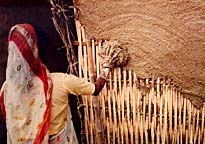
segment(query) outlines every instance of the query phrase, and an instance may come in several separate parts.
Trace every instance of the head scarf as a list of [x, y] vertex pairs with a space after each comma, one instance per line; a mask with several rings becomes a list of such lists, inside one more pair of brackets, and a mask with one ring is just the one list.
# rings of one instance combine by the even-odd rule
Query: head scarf
[[2, 87], [0, 95], [1, 108], [6, 121], [7, 131], [7, 143], [16, 143], [14, 144], [23, 143], [35, 143], [33, 144], [47, 143], [48, 139], [48, 132], [50, 120], [51, 102], [52, 83], [49, 77], [49, 73], [46, 68], [42, 63], [40, 59], [38, 54], [38, 50], [36, 34], [34, 29], [31, 25], [27, 24], [18, 24], [11, 28], [9, 35], [8, 42], [9, 40], [8, 53], [9, 53], [8, 57], [6, 73], [6, 80]]

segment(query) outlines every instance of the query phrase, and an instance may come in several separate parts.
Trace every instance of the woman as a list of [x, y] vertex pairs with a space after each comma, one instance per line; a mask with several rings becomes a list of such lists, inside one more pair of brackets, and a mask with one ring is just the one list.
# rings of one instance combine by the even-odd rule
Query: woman
[[78, 143], [75, 133], [70, 114], [70, 110], [68, 104], [68, 99], [67, 95], [71, 93], [75, 95], [98, 95], [105, 83], [108, 74], [111, 68], [103, 68], [101, 76], [97, 80], [95, 84], [86, 81], [75, 76], [62, 73], [49, 73], [46, 67], [42, 63], [38, 54], [38, 44], [34, 28], [29, 24], [18, 24], [11, 28], [9, 35], [8, 58], [6, 73], [6, 80], [2, 87], [0, 95], [0, 104], [6, 121], [7, 133], [7, 143], [12, 144], [24, 143], [28, 144], [32, 143], [36, 144], [47, 143], [53, 144]]

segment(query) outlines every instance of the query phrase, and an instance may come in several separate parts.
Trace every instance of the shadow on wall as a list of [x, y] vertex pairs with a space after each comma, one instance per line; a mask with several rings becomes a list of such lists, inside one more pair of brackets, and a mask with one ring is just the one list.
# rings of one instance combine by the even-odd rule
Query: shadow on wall
[[[42, 28], [43, 31], [47, 34], [47, 38], [48, 38], [44, 48], [41, 50], [44, 51], [44, 59], [46, 59], [46, 63], [45, 64], [51, 72], [56, 71], [66, 72], [67, 68], [66, 50], [62, 48], [63, 49], [58, 49], [63, 46], [62, 42], [56, 31], [51, 19], [50, 7], [49, 3], [48, 5], [36, 6], [29, 6], [31, 5], [23, 6], [0, 6], [0, 89], [5, 79], [5, 74], [7, 59], [7, 47], [8, 43], [7, 40], [9, 31], [11, 27], [12, 26], [19, 23], [31, 23], [37, 25]], [[3, 118], [0, 112], [0, 143], [2, 144], [6, 143], [6, 130]]]

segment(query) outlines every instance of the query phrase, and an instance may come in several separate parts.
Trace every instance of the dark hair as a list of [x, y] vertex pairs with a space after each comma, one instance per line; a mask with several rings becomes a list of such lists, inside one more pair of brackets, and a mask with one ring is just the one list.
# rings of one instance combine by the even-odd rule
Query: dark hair
[[50, 42], [47, 32], [44, 30], [39, 26], [35, 24], [31, 23], [28, 23], [32, 25], [35, 30], [37, 38], [38, 50], [41, 61], [46, 65], [48, 61], [47, 50], [47, 48]]

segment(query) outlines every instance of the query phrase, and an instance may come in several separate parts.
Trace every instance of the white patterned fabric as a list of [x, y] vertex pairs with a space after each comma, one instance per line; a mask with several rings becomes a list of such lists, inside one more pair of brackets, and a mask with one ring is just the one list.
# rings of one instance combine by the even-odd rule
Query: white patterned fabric
[[28, 24], [20, 24], [13, 27], [12, 28], [9, 35], [8, 58], [6, 73], [6, 80], [2, 88], [0, 96], [1, 107], [4, 114], [6, 120], [7, 134], [7, 143], [10, 144], [30, 144], [32, 143], [37, 144], [44, 143], [48, 143], [48, 132], [50, 120], [51, 102], [52, 83], [49, 77], [49, 73], [44, 65], [42, 64], [38, 55], [37, 40], [35, 32], [32, 26]]

